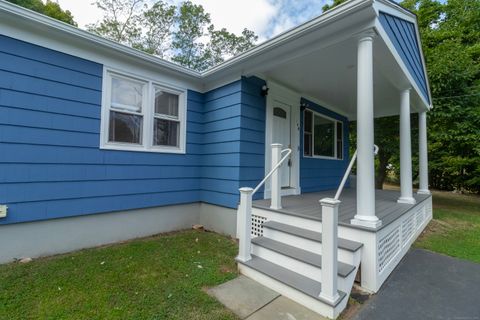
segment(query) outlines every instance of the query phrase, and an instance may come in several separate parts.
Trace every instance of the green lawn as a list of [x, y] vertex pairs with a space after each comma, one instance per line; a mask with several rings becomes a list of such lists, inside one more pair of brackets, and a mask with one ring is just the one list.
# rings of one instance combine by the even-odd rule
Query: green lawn
[[186, 231], [142, 239], [116, 245], [84, 250], [69, 254], [48, 258], [39, 259], [27, 264], [10, 264], [0, 266], [0, 319], [197, 319], [236, 319], [236, 317], [213, 298], [204, 293], [203, 288], [217, 285], [237, 276], [234, 258], [237, 252], [237, 246], [233, 240], [214, 233], [194, 231]]
[[422, 235], [415, 244], [415, 246], [451, 256], [469, 260], [480, 263], [480, 197], [472, 195], [461, 195], [448, 192], [433, 192], [433, 219]]

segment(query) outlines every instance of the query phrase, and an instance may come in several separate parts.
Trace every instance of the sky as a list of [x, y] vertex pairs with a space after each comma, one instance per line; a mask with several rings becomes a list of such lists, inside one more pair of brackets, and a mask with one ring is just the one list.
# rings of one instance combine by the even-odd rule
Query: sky
[[[233, 33], [240, 34], [244, 28], [252, 29], [259, 37], [259, 42], [266, 40], [278, 34], [321, 14], [323, 5], [332, 2], [332, 0], [221, 0], [192, 0], [193, 3], [202, 5], [211, 16], [212, 21], [216, 29], [225, 28]], [[94, 0], [56, 0], [62, 8], [71, 11], [80, 28], [85, 28], [86, 24], [94, 23], [102, 18], [102, 12], [92, 4]], [[169, 0], [172, 2], [181, 0]]]

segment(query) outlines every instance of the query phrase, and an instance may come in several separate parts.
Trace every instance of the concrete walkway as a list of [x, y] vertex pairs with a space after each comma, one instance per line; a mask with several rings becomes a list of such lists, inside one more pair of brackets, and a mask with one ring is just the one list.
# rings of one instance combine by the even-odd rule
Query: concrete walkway
[[480, 320], [480, 264], [453, 258], [419, 249], [412, 249], [397, 267], [378, 293], [371, 298], [363, 307], [354, 319], [359, 320], [405, 320], [416, 319], [426, 320], [431, 319]]
[[235, 279], [208, 290], [209, 294], [215, 297], [223, 304], [237, 315], [240, 319], [253, 320], [326, 320], [326, 319], [293, 301], [288, 299], [248, 278], [242, 275]]

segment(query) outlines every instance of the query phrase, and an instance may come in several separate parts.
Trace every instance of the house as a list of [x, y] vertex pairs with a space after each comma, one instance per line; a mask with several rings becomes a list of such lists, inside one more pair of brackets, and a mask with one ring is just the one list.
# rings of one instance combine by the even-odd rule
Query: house
[[[431, 98], [415, 15], [389, 0], [351, 0], [317, 17], [201, 74], [0, 0], [0, 206], [0, 262], [4, 263], [23, 256], [37, 257], [184, 228], [200, 223], [213, 230], [239, 237], [239, 268], [242, 273], [332, 319], [345, 308], [355, 277], [366, 291], [376, 292], [432, 217], [431, 197], [428, 188], [426, 113], [431, 107]], [[373, 118], [400, 114], [401, 192], [374, 190], [374, 143]], [[410, 113], [419, 114], [419, 192], [412, 192]], [[348, 123], [357, 120], [357, 150], [350, 163]], [[354, 160], [357, 166], [356, 182], [347, 179]]]

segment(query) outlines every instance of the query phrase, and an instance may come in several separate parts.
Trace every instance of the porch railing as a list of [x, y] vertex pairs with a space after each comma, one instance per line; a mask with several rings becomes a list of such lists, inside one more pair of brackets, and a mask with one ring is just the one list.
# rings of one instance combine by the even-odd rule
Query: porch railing
[[278, 169], [291, 154], [292, 150], [288, 148], [282, 150], [282, 144], [272, 144], [271, 170], [264, 178], [254, 189], [247, 187], [240, 188], [240, 203], [237, 215], [237, 236], [239, 240], [239, 254], [237, 258], [240, 261], [245, 262], [251, 259], [251, 228], [252, 200], [253, 196], [264, 184], [271, 176], [271, 209], [282, 209], [281, 198], [281, 177]]
[[[322, 281], [320, 296], [321, 297], [333, 303], [339, 298], [337, 287], [338, 251], [338, 212], [341, 201], [339, 199], [349, 175], [356, 160], [357, 156], [357, 149], [354, 153], [333, 199], [331, 198], [325, 198], [320, 200], [322, 208], [322, 267], [321, 271]], [[376, 155], [379, 149], [378, 146], [374, 145], [374, 154]]]

